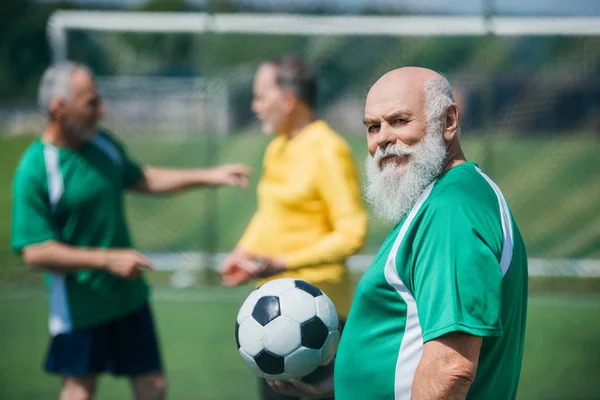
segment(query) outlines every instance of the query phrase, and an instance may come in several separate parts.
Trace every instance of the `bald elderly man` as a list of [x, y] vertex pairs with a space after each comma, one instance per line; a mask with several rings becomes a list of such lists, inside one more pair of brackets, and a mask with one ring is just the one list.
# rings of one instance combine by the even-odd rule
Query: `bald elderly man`
[[501, 190], [474, 162], [466, 162], [459, 140], [459, 113], [449, 82], [432, 70], [410, 67], [391, 71], [377, 81], [367, 95], [364, 120], [368, 144], [366, 197], [381, 218], [396, 224], [359, 283], [333, 367], [323, 380], [311, 385], [301, 382], [270, 382], [271, 386], [280, 393], [318, 397], [335, 395], [336, 400], [421, 399], [514, 399], [517, 393], [524, 343], [527, 300], [527, 261], [524, 243]]

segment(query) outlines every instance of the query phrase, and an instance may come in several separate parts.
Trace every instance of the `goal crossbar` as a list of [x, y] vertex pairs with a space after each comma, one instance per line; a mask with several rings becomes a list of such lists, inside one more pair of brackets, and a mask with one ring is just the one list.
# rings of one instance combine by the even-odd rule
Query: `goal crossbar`
[[228, 14], [153, 12], [57, 11], [50, 16], [47, 27], [48, 36], [52, 49], [54, 62], [65, 60], [67, 56], [67, 30], [76, 29], [92, 31], [178, 33], [226, 33], [316, 36], [320, 35], [335, 36], [475, 36], [534, 36], [549, 35], [572, 36], [600, 36], [600, 17], [527, 17], [437, 16], [323, 16], [288, 14]]

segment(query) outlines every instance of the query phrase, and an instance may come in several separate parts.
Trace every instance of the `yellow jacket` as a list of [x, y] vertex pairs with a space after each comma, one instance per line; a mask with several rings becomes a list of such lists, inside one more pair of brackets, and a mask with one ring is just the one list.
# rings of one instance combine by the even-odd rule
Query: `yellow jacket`
[[361, 197], [360, 186], [350, 148], [345, 141], [323, 121], [316, 121], [291, 140], [284, 135], [277, 136], [269, 145], [265, 154], [262, 174], [257, 190], [258, 208], [238, 245], [250, 252], [284, 259], [289, 270], [270, 279], [285, 277], [293, 277], [313, 283], [327, 282], [338, 283], [346, 276], [345, 260], [362, 246], [365, 239], [367, 227], [367, 215]]

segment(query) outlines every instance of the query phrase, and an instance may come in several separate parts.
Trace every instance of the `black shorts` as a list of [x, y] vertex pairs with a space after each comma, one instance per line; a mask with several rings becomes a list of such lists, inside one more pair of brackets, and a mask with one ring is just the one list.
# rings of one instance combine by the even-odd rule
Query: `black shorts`
[[138, 310], [119, 319], [97, 326], [81, 329], [53, 337], [50, 342], [45, 364], [45, 370], [50, 373], [65, 376], [87, 376], [108, 372], [118, 376], [133, 376], [161, 372], [162, 365], [157, 337], [150, 305], [146, 304]]

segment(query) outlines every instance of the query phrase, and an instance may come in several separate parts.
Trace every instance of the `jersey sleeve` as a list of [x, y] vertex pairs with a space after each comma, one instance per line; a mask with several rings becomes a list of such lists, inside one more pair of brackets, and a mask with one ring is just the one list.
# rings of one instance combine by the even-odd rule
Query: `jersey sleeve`
[[131, 157], [125, 146], [111, 134], [105, 131], [100, 132], [117, 147], [121, 156], [121, 163], [123, 183], [125, 188], [129, 188], [133, 186], [141, 180], [143, 176], [143, 169], [141, 165]]
[[51, 219], [51, 211], [47, 191], [44, 185], [42, 172], [37, 173], [32, 166], [20, 165], [17, 170], [13, 179], [12, 204], [11, 243], [12, 250], [19, 253], [27, 246], [40, 243], [51, 240], [59, 240], [53, 227]]
[[124, 187], [128, 188], [133, 186], [141, 180], [143, 176], [143, 170], [141, 166], [137, 162], [132, 159], [124, 148], [122, 152], [123, 156], [123, 177]]
[[415, 298], [424, 342], [437, 338], [451, 332], [459, 331], [478, 336], [501, 336], [504, 331], [501, 322], [502, 302], [502, 273], [500, 268], [497, 242], [498, 232], [494, 232], [494, 225], [486, 222], [495, 217], [490, 210], [481, 210], [479, 205], [464, 201], [459, 203], [431, 205], [423, 214], [413, 245], [413, 294]]

